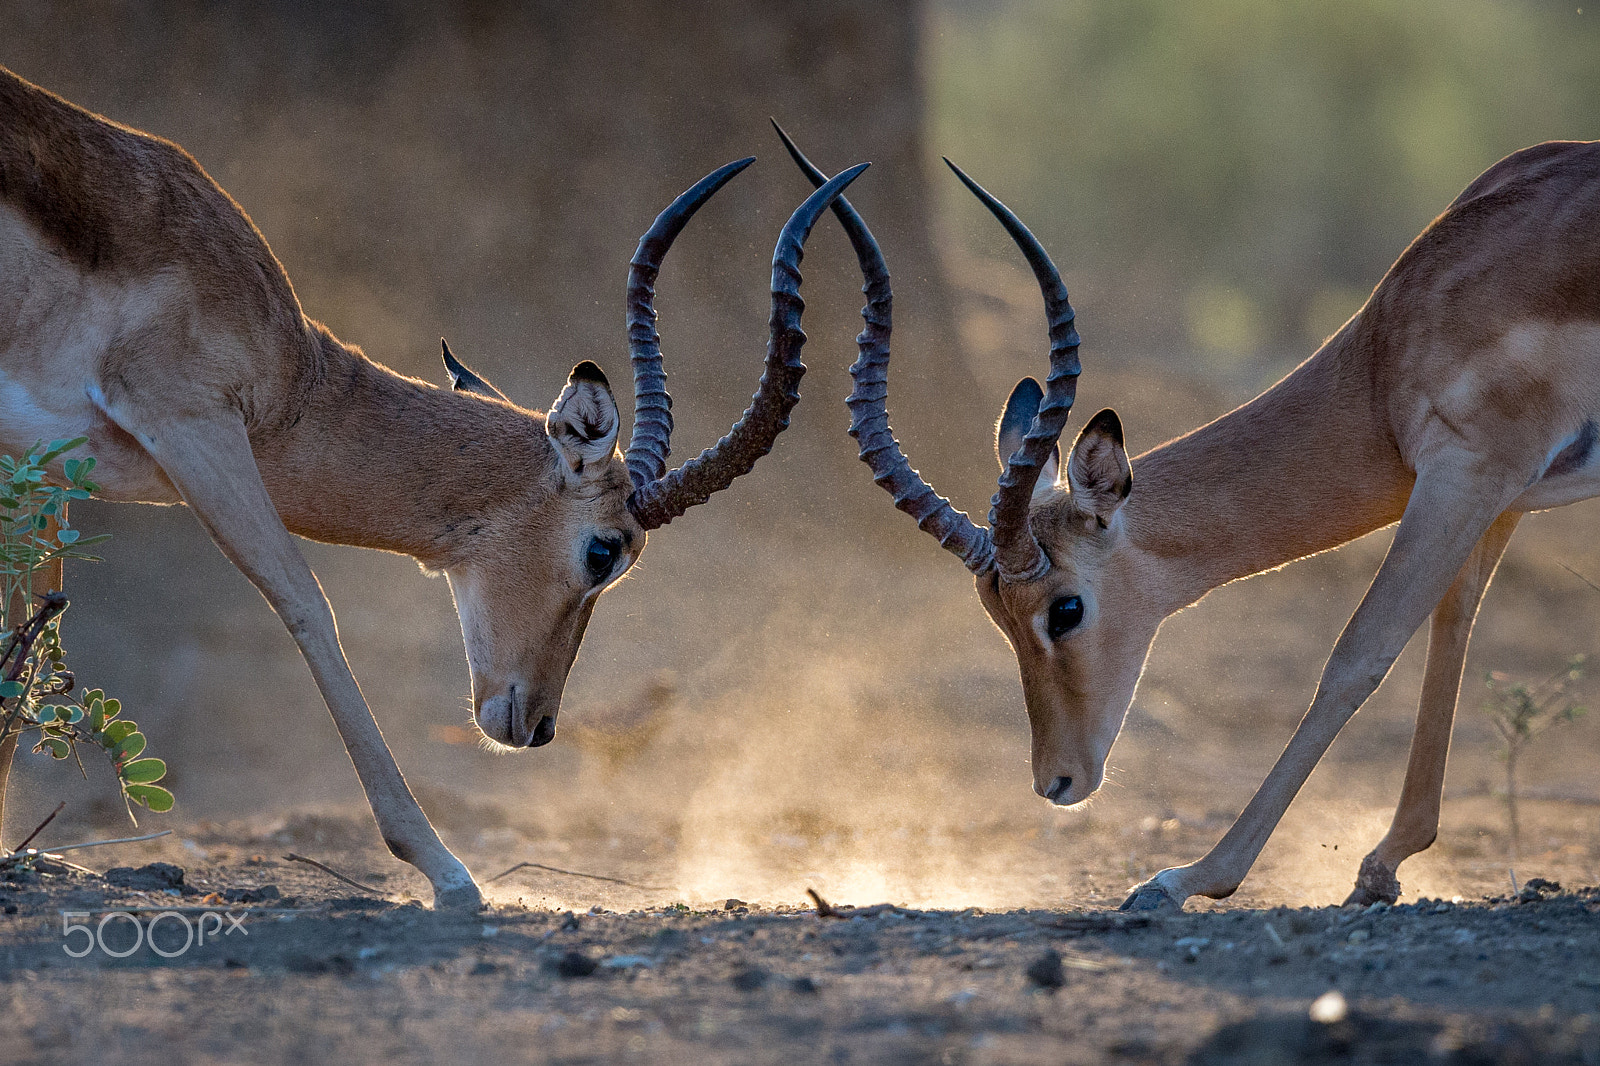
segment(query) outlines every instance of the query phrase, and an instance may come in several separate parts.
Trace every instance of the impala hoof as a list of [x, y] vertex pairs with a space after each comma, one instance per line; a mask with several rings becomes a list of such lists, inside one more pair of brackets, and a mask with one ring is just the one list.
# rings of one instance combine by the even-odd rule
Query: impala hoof
[[480, 911], [485, 907], [481, 892], [475, 883], [469, 882], [464, 885], [435, 889], [433, 908], [436, 911], [462, 912], [469, 913]]
[[1147, 883], [1137, 887], [1123, 902], [1118, 909], [1127, 912], [1182, 912], [1182, 902], [1173, 898], [1165, 889], [1155, 883]]
[[1346, 906], [1354, 904], [1364, 906], [1379, 902], [1395, 904], [1401, 894], [1401, 886], [1394, 871], [1389, 870], [1369, 854], [1363, 861], [1353, 890], [1344, 902]]

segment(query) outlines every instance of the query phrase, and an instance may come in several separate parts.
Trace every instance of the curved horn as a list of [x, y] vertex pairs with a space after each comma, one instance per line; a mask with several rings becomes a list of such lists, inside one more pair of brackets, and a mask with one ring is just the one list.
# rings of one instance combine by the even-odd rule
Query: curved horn
[[[868, 301], [861, 312], [866, 326], [857, 339], [859, 357], [850, 370], [855, 383], [847, 403], [852, 415], [850, 433], [858, 442], [860, 459], [871, 468], [875, 482], [891, 494], [896, 507], [910, 515], [975, 574], [987, 573], [995, 565], [994, 546], [988, 531], [978, 526], [931, 488], [909, 464], [891, 430], [886, 409], [889, 342], [892, 326], [892, 293], [888, 269], [876, 240], [856, 210], [841, 195], [832, 206], [856, 252], [864, 278], [862, 290]], [[821, 186], [827, 180], [774, 121], [773, 125], [789, 153], [814, 186]]]
[[632, 433], [625, 460], [635, 491], [662, 477], [670, 447], [670, 437], [673, 426], [670, 396], [667, 392], [659, 336], [655, 329], [654, 283], [664, 256], [693, 214], [724, 185], [755, 160], [751, 156], [719, 167], [676, 198], [657, 218], [640, 240], [630, 266], [626, 294], [628, 339], [634, 376], [635, 411]]
[[994, 214], [1026, 257], [1040, 287], [1046, 308], [1051, 345], [1049, 374], [1045, 382], [1045, 397], [1021, 444], [1007, 462], [991, 504], [990, 521], [1001, 576], [1013, 581], [1030, 581], [1044, 575], [1050, 564], [1031, 532], [1028, 520], [1032, 494], [1041, 469], [1058, 443], [1074, 402], [1080, 367], [1078, 352], [1080, 339], [1073, 326], [1074, 316], [1062, 278], [1046, 252], [1028, 228], [1005, 206], [946, 158], [945, 163], [977, 198]]
[[[749, 471], [787, 426], [789, 413], [799, 400], [798, 384], [806, 369], [798, 356], [806, 338], [800, 326], [804, 304], [799, 294], [801, 279], [799, 269], [804, 243], [819, 216], [869, 164], [863, 163], [841, 173], [812, 194], [789, 218], [775, 246], [772, 268], [770, 334], [764, 370], [750, 405], [725, 437], [699, 455], [663, 477], [639, 485], [630, 445], [629, 466], [637, 485], [627, 504], [645, 530], [661, 527]], [[661, 462], [665, 456], [665, 434], [661, 438]], [[658, 353], [654, 373], [660, 374]], [[634, 287], [630, 283], [630, 311]]]

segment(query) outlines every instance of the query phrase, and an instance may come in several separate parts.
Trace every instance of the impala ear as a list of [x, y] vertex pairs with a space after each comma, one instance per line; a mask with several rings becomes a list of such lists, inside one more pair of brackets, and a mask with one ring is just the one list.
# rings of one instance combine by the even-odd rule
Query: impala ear
[[605, 375], [595, 363], [586, 360], [574, 367], [564, 389], [551, 406], [546, 418], [546, 432], [572, 475], [583, 476], [586, 468], [606, 462], [614, 452], [619, 426], [618, 408]]
[[1067, 469], [1067, 476], [1073, 501], [1080, 512], [1096, 521], [1101, 528], [1106, 528], [1132, 490], [1131, 466], [1126, 453], [1121, 421], [1113, 410], [1106, 409], [1095, 415], [1081, 432], [1072, 449]]
[[[1010, 457], [1020, 446], [1038, 411], [1044, 395], [1041, 386], [1030, 376], [1018, 383], [1006, 402], [996, 431], [996, 454], [1003, 472]], [[1034, 487], [1033, 498], [1037, 500], [1053, 490], [1058, 479], [1060, 450], [1057, 444], [1046, 462]]]
[[487, 397], [505, 400], [504, 395], [486, 380], [462, 364], [453, 354], [445, 340], [441, 338], [443, 360], [453, 391], [468, 392]]

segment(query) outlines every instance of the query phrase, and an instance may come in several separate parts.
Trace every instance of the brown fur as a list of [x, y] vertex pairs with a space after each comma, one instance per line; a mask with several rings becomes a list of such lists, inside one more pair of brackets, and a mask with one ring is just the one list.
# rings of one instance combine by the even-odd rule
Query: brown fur
[[[1377, 685], [1417, 625], [1440, 603], [1407, 788], [1390, 834], [1364, 865], [1357, 896], [1388, 899], [1396, 865], [1432, 841], [1449, 730], [1471, 621], [1519, 513], [1600, 494], [1595, 462], [1550, 463], [1564, 446], [1586, 459], [1600, 412], [1600, 143], [1554, 142], [1513, 154], [1476, 179], [1401, 255], [1362, 310], [1302, 366], [1250, 404], [1132, 461], [1134, 490], [1105, 527], [1093, 520], [1115, 496], [1118, 465], [1075, 452], [1069, 469], [1105, 471], [1084, 506], [1062, 484], [1036, 495], [1031, 524], [1052, 568], [1035, 582], [1010, 583], [988, 574], [977, 582], [984, 605], [1017, 651], [1032, 728], [1035, 789], [1062, 802], [1079, 802], [1095, 790], [1160, 621], [1221, 584], [1325, 550], [1401, 519], [1393, 549], [1330, 659], [1310, 713], [1251, 805], [1218, 847], [1197, 864], [1160, 873], [1129, 902], [1179, 904], [1189, 894], [1225, 896], [1237, 886], [1282, 812], [1340, 727]], [[1052, 602], [1073, 594], [1085, 599], [1085, 622], [1062, 639], [1050, 643], [1039, 635]]]
[[[218, 544], [262, 591], [298, 642], [338, 724], [391, 850], [426, 873], [443, 899], [469, 904], [480, 898], [466, 870], [442, 845], [411, 797], [343, 658], [326, 601], [286, 530], [319, 540], [406, 553], [450, 578], [462, 615], [478, 721], [503, 743], [520, 746], [547, 740], [597, 592], [627, 570], [644, 546], [645, 533], [626, 505], [632, 484], [615, 449], [616, 405], [599, 369], [583, 369], [581, 433], [549, 434], [545, 415], [496, 398], [453, 392], [395, 374], [306, 318], [282, 267], [245, 213], [182, 148], [91, 114], [0, 69], [0, 384], [0, 449], [21, 450], [36, 436], [87, 434], [107, 499], [189, 504]], [[609, 569], [595, 574], [585, 555], [598, 538], [617, 549]]]

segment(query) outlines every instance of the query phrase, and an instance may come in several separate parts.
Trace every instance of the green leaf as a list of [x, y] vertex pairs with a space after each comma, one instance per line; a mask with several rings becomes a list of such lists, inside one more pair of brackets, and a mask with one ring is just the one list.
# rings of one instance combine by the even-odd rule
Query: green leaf
[[57, 705], [52, 708], [57, 721], [69, 724], [75, 724], [83, 718], [83, 711], [75, 706]]
[[146, 745], [146, 736], [139, 732], [134, 732], [117, 744], [115, 751], [116, 757], [131, 759], [141, 754]]
[[57, 540], [63, 545], [71, 545], [78, 541], [80, 536], [80, 531], [73, 529], [60, 529], [57, 534]]
[[38, 459], [40, 465], [47, 464], [65, 452], [87, 443], [89, 437], [81, 436], [76, 438], [66, 439], [59, 439], [51, 441], [46, 450]]
[[119, 700], [114, 698], [103, 700], [104, 712], [104, 717], [108, 720], [116, 717], [120, 712], [121, 706]]
[[84, 500], [90, 498], [91, 492], [86, 489], [80, 488], [74, 488], [66, 491], [66, 497], [75, 500]]
[[99, 734], [103, 732], [105, 727], [105, 720], [104, 705], [102, 701], [93, 701], [88, 704], [88, 727], [93, 734]]
[[57, 760], [63, 760], [69, 757], [70, 747], [66, 741], [55, 737], [45, 737], [34, 749], [35, 753], [41, 753], [47, 751]]
[[109, 744], [114, 746], [138, 730], [135, 723], [130, 721], [120, 721], [109, 724], [104, 730], [104, 735]]
[[81, 465], [81, 461], [75, 458], [66, 460], [63, 465], [63, 469], [66, 476], [69, 480], [75, 480], [79, 469]]
[[25, 684], [19, 681], [5, 681], [0, 683], [0, 698], [10, 698], [20, 696], [27, 690]]
[[171, 810], [175, 802], [172, 793], [159, 785], [145, 784], [131, 784], [126, 786], [124, 791], [131, 800], [142, 804], [154, 813], [164, 813]]
[[120, 768], [119, 775], [124, 781], [130, 784], [149, 783], [158, 781], [166, 774], [166, 763], [158, 758], [145, 758], [130, 762]]

